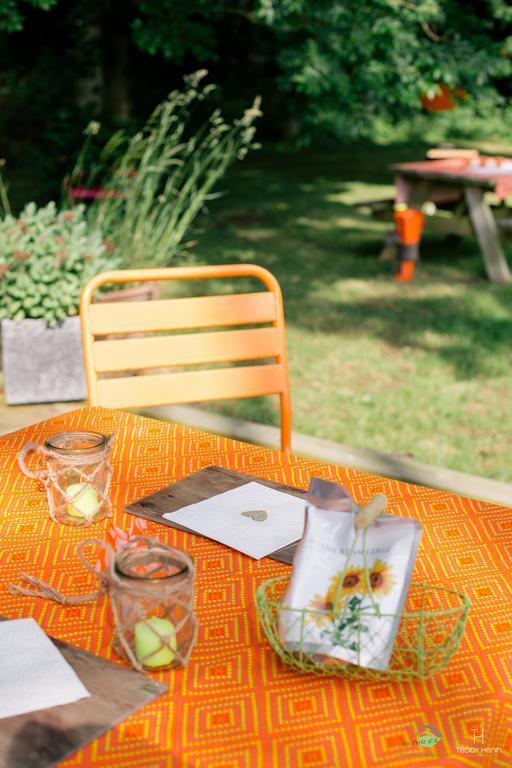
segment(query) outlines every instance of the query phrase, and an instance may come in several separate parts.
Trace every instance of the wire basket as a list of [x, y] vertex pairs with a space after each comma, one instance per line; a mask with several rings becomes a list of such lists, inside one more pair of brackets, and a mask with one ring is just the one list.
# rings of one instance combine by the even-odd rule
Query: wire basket
[[[464, 595], [447, 588], [412, 582], [409, 590], [392, 651], [388, 669], [383, 671], [366, 668], [317, 653], [312, 651], [310, 623], [311, 609], [293, 609], [281, 605], [290, 577], [285, 576], [268, 580], [259, 587], [256, 594], [257, 611], [270, 644], [283, 661], [301, 672], [344, 677], [349, 679], [366, 680], [403, 680], [426, 679], [444, 668], [458, 647], [463, 635], [470, 602]], [[291, 650], [281, 641], [279, 631], [279, 619], [283, 611], [287, 612], [286, 620], [288, 625], [293, 621], [300, 622], [300, 648]]]

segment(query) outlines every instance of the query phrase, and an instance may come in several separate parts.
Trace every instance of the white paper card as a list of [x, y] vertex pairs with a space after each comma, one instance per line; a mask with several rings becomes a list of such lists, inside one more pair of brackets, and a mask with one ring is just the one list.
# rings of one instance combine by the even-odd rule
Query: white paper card
[[72, 668], [35, 620], [30, 618], [0, 622], [0, 719], [38, 710], [74, 702], [90, 695]]
[[232, 490], [227, 491], [163, 516], [198, 533], [222, 543], [254, 558], [259, 559], [300, 539], [304, 530], [305, 501], [289, 494], [271, 489], [256, 482], [250, 482]]
[[[295, 554], [292, 575], [282, 603], [279, 626], [281, 640], [293, 652], [301, 649], [307, 653], [331, 656], [350, 663], [378, 670], [387, 670], [399, 624], [422, 531], [420, 523], [413, 519], [389, 516], [381, 518], [368, 527], [365, 535], [354, 527], [354, 513], [319, 509], [310, 504], [306, 532]], [[370, 587], [364, 581], [365, 560], [370, 581]], [[338, 613], [330, 613], [337, 601]]]

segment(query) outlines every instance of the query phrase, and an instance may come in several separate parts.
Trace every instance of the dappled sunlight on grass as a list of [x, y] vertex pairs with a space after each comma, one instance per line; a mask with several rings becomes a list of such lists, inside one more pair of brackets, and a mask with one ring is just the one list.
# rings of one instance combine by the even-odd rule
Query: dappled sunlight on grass
[[394, 198], [395, 191], [394, 186], [383, 184], [376, 185], [376, 184], [356, 182], [347, 182], [343, 184], [343, 189], [339, 192], [329, 193], [324, 196], [325, 201], [329, 203], [341, 203], [347, 205], [352, 205], [355, 203], [365, 202], [369, 200], [385, 200]]
[[237, 237], [251, 241], [257, 242], [267, 240], [271, 238], [276, 236], [278, 233], [276, 229], [263, 229], [259, 228], [249, 229], [243, 229], [237, 228], [233, 231]]
[[[400, 286], [392, 278], [392, 265], [377, 260], [389, 223], [373, 220], [363, 210], [350, 207], [356, 201], [386, 197], [392, 191], [390, 163], [424, 156], [424, 147], [377, 147], [370, 151], [351, 149], [344, 154], [260, 155], [234, 171], [227, 183], [231, 193], [213, 203], [200, 242], [190, 258], [202, 263], [253, 261], [269, 268], [280, 281], [284, 294], [294, 410], [294, 428], [305, 433], [360, 446], [414, 455], [417, 459], [512, 482], [512, 421], [510, 373], [512, 366], [512, 286], [491, 285], [486, 278], [478, 246], [473, 239], [452, 243], [438, 236], [426, 236], [422, 245], [422, 261], [413, 284]], [[277, 402], [262, 400], [219, 405], [222, 410], [256, 421], [278, 424]]]
[[360, 217], [352, 211], [348, 210], [346, 215], [333, 215], [323, 218], [314, 218], [301, 216], [296, 218], [294, 223], [300, 226], [326, 232], [327, 231], [334, 228], [337, 236], [343, 243], [343, 235], [339, 229], [350, 227], [354, 228], [359, 225], [367, 231], [373, 231], [379, 235], [382, 231], [382, 225], [378, 222], [365, 220], [362, 213]]

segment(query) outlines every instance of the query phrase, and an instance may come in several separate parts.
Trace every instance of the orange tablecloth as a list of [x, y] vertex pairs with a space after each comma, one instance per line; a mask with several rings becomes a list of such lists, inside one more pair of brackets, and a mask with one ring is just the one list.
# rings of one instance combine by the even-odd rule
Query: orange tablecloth
[[[123, 512], [124, 505], [211, 463], [306, 488], [311, 474], [345, 483], [359, 502], [380, 491], [388, 495], [393, 513], [422, 519], [425, 529], [414, 578], [465, 591], [473, 602], [462, 646], [445, 670], [426, 683], [361, 683], [304, 676], [286, 668], [271, 649], [259, 628], [254, 609], [254, 591], [264, 579], [288, 572], [289, 568], [266, 558], [258, 562], [205, 539], [154, 524], [148, 527], [164, 541], [187, 549], [196, 560], [198, 572], [196, 607], [200, 622], [199, 638], [187, 669], [158, 675], [168, 683], [170, 691], [61, 764], [70, 768], [117, 766], [123, 768], [329, 768], [449, 766], [510, 766], [512, 762], [512, 635], [510, 567], [512, 559], [512, 510], [297, 457], [285, 459], [279, 453], [192, 430], [123, 413], [95, 408], [70, 412], [0, 439], [0, 614], [12, 618], [34, 616], [50, 634], [105, 657], [114, 658], [106, 627], [107, 599], [77, 607], [63, 607], [45, 600], [10, 596], [6, 587], [23, 570], [48, 581], [67, 594], [89, 591], [93, 581], [74, 555], [76, 542], [102, 533], [108, 522], [86, 530], [53, 524], [47, 514], [43, 489], [20, 473], [15, 457], [26, 439], [41, 441], [46, 435], [68, 429], [91, 429], [115, 434], [113, 493], [114, 521], [126, 529], [134, 519]], [[426, 748], [413, 744], [419, 728], [431, 724], [443, 734], [437, 746]]]

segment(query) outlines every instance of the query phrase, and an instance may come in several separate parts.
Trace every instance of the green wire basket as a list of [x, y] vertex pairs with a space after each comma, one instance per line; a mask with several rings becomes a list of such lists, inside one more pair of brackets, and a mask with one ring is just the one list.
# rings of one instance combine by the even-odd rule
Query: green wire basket
[[[392, 680], [401, 681], [427, 678], [444, 668], [458, 648], [463, 635], [470, 602], [464, 595], [447, 588], [412, 582], [401, 617], [388, 668], [384, 671], [370, 669], [312, 652], [311, 617], [311, 608], [297, 609], [282, 606], [282, 600], [288, 584], [289, 576], [269, 579], [259, 587], [256, 594], [257, 611], [267, 637], [272, 647], [285, 663], [302, 672], [320, 675], [331, 675], [360, 680]], [[299, 622], [301, 643], [299, 649], [291, 650], [280, 640], [279, 621], [283, 611], [287, 611], [286, 622], [289, 627], [292, 621]], [[381, 617], [389, 619], [389, 614]]]

